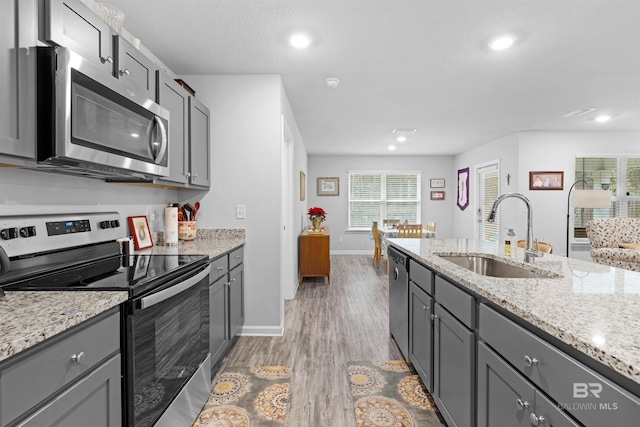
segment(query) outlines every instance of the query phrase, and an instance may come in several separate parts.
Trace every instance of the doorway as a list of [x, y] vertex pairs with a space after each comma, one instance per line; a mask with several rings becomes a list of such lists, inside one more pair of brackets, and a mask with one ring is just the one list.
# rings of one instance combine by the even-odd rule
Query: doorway
[[475, 204], [476, 210], [476, 223], [474, 233], [476, 239], [495, 243], [500, 240], [500, 217], [498, 211], [494, 222], [490, 223], [486, 220], [489, 213], [494, 202], [499, 196], [500, 192], [499, 171], [499, 160], [495, 160], [490, 162], [482, 164], [476, 166], [476, 183], [477, 187], [475, 192], [476, 196]]

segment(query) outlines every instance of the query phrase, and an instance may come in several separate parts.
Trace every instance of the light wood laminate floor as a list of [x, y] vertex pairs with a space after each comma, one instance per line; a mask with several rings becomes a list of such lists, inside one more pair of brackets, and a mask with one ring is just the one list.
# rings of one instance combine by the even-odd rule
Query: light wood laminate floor
[[260, 365], [287, 365], [293, 368], [290, 405], [286, 425], [290, 427], [356, 427], [346, 368], [347, 361], [364, 361], [398, 359], [403, 358], [389, 334], [388, 325], [388, 279], [383, 263], [378, 269], [372, 265], [372, 257], [363, 255], [331, 255], [331, 286], [327, 285], [322, 278], [305, 280], [300, 285], [294, 300], [285, 302], [285, 332], [283, 337], [240, 337], [223, 362], [221, 368]]

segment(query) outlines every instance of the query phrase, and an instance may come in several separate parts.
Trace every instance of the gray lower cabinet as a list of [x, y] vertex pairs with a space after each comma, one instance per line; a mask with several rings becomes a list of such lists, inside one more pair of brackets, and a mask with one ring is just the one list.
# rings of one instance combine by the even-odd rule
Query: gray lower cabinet
[[52, 426], [79, 427], [94, 426], [119, 427], [122, 422], [121, 392], [120, 314], [117, 308], [82, 323], [2, 362], [0, 366], [0, 426]]
[[116, 355], [90, 373], [89, 375], [58, 396], [52, 401], [26, 420], [17, 426], [22, 427], [47, 427], [54, 426], [77, 427], [121, 427], [122, 419], [120, 402], [121, 396], [121, 381], [120, 377], [121, 355]]
[[244, 265], [242, 264], [230, 271], [229, 276], [229, 306], [230, 328], [230, 333], [232, 338], [236, 337], [241, 332], [244, 322]]
[[210, 318], [210, 349], [212, 364], [212, 379], [222, 359], [241, 330], [244, 322], [244, 281], [243, 246], [211, 261], [210, 285], [209, 292]]
[[0, 16], [0, 91], [1, 95], [0, 100], [0, 163], [4, 163], [20, 165], [32, 165], [35, 161], [35, 74], [35, 53], [33, 49], [37, 42], [37, 5], [36, 0], [27, 0], [15, 1], [0, 1], [2, 12]]
[[433, 329], [431, 316], [433, 309], [433, 298], [420, 287], [413, 282], [410, 282], [409, 299], [409, 359], [425, 385], [431, 393], [433, 390], [433, 362], [432, 358], [433, 350]]
[[640, 398], [634, 395], [575, 359], [566, 353], [522, 327], [485, 304], [480, 304], [479, 312], [480, 336], [497, 354], [512, 366], [524, 378], [555, 401], [565, 411], [585, 426], [594, 427], [607, 425], [616, 426], [637, 425], [637, 421], [640, 417]]
[[[433, 357], [434, 371], [434, 385], [432, 393], [439, 410], [449, 427], [471, 427], [475, 425], [475, 409], [474, 405], [475, 389], [475, 333], [469, 329], [440, 305], [437, 301], [434, 305], [434, 353]], [[436, 288], [436, 302], [438, 297]]]
[[[210, 286], [209, 294], [210, 312], [210, 348], [212, 364], [213, 369], [223, 357], [230, 342], [229, 328], [227, 319], [228, 317], [228, 287], [226, 283], [226, 274], [225, 277], [221, 277]], [[214, 375], [212, 368], [212, 376]]]
[[516, 371], [505, 362], [484, 343], [480, 342], [478, 346], [478, 386], [477, 390], [478, 408], [477, 427], [526, 427], [539, 425], [550, 427], [579, 427], [580, 425], [565, 414], [538, 391]]

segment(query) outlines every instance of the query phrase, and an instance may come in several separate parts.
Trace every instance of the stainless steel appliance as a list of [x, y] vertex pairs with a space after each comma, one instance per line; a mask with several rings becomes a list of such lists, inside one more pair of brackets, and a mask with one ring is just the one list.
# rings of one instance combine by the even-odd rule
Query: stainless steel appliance
[[208, 256], [201, 255], [121, 255], [117, 239], [126, 234], [126, 224], [116, 212], [62, 215], [0, 216], [0, 244], [6, 253], [9, 265], [0, 272], [0, 287], [10, 291], [85, 290], [126, 290], [131, 298], [121, 306], [122, 322], [121, 327], [123, 362], [123, 425], [137, 427], [191, 425], [211, 393], [211, 366], [209, 350], [209, 273]]
[[406, 255], [389, 246], [388, 253], [390, 265], [389, 274], [389, 325], [390, 331], [405, 359], [409, 360], [408, 344], [409, 346], [409, 332], [408, 328], [409, 320], [409, 312], [408, 271], [407, 267], [408, 260]]
[[168, 141], [169, 112], [147, 97], [144, 91], [133, 84], [115, 78], [72, 51], [61, 47], [38, 47], [37, 52], [37, 150], [38, 168], [61, 173], [86, 176], [115, 181], [148, 180], [168, 175]]

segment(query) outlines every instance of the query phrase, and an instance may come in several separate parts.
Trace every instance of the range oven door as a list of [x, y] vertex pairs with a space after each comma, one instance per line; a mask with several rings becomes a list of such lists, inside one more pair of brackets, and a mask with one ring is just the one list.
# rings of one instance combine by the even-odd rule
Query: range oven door
[[168, 138], [169, 112], [147, 97], [143, 89], [115, 78], [69, 49], [58, 47], [53, 48], [41, 47], [38, 51], [37, 71], [38, 91], [38, 124], [37, 155], [40, 168], [59, 168], [68, 173], [93, 171], [93, 175], [102, 175], [106, 178], [130, 177], [151, 178], [168, 175]]
[[[162, 286], [162, 290], [132, 300], [127, 303], [125, 322], [125, 365], [124, 369], [126, 425], [130, 427], [152, 426], [190, 382], [191, 378], [209, 357], [209, 308], [208, 287], [210, 266], [199, 269], [188, 278], [178, 279], [166, 286]], [[209, 382], [205, 400], [211, 391]]]

